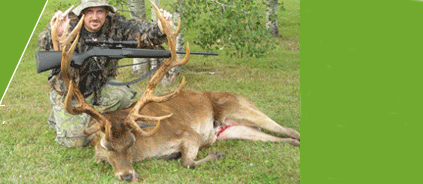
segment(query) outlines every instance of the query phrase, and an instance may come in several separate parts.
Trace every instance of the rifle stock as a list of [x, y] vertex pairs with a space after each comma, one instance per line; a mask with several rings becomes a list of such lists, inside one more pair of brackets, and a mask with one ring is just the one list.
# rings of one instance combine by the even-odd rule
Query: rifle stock
[[62, 57], [62, 52], [60, 51], [37, 51], [35, 54], [36, 57], [37, 73], [39, 73], [58, 67], [60, 67], [61, 63], [56, 61], [61, 61]]

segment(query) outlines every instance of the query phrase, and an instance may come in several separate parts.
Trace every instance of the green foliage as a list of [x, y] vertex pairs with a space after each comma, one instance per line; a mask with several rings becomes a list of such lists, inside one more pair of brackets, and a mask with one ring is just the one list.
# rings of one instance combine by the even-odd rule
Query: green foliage
[[119, 8], [127, 5], [128, 1], [129, 0], [109, 0], [107, 1], [108, 3], [109, 4], [119, 9]]
[[250, 57], [260, 57], [265, 55], [267, 51], [275, 48], [276, 41], [269, 33], [265, 26], [266, 24], [265, 16], [266, 6], [259, 1], [227, 0], [218, 2], [210, 0], [196, 0], [192, 1], [185, 1], [183, 17], [184, 25], [189, 29], [193, 29], [197, 30], [197, 36], [193, 42], [206, 50], [219, 50], [224, 51], [226, 55], [241, 57], [247, 56]]
[[[213, 0], [195, 0], [193, 1], [183, 1], [182, 5], [183, 13], [182, 20], [186, 30], [196, 30], [192, 43], [200, 46], [202, 50], [215, 51], [234, 57], [261, 57], [267, 54], [269, 50], [275, 49], [275, 45], [279, 44], [266, 28], [266, 6], [267, 0], [252, 1], [236, 0], [215, 1]], [[127, 0], [109, 0], [109, 4], [119, 7], [126, 9]], [[163, 3], [160, 5], [172, 13], [178, 2], [172, 3]], [[279, 11], [284, 11], [283, 2], [278, 1], [278, 7]], [[279, 19], [275, 15], [270, 15], [270, 20]], [[149, 5], [148, 0], [145, 5]], [[149, 11], [148, 7], [145, 11]]]

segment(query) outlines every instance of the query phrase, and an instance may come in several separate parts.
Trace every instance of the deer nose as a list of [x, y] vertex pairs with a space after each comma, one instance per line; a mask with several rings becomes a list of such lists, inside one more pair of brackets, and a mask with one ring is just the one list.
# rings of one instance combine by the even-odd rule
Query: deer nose
[[131, 175], [133, 174], [127, 174], [129, 175], [121, 176], [123, 180], [128, 181], [132, 181], [133, 176]]

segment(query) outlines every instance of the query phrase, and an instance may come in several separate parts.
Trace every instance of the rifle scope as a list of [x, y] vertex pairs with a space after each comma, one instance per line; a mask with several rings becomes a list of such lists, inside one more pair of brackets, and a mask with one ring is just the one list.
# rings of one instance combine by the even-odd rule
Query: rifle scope
[[138, 44], [138, 41], [135, 40], [131, 41], [117, 41], [111, 40], [105, 41], [107, 40], [101, 41], [95, 41], [91, 39], [86, 39], [85, 42], [85, 44], [92, 46], [108, 47], [109, 48], [113, 47], [126, 48], [137, 48]]

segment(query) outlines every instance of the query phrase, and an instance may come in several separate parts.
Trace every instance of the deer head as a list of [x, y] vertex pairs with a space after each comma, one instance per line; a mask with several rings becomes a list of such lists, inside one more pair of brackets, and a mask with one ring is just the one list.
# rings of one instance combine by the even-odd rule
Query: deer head
[[[69, 113], [74, 114], [87, 113], [97, 122], [90, 127], [83, 130], [84, 134], [90, 135], [96, 133], [100, 134], [99, 144], [102, 149], [107, 150], [100, 156], [98, 156], [100, 160], [108, 162], [113, 168], [120, 180], [138, 181], [136, 175], [131, 165], [132, 160], [127, 156], [132, 152], [132, 148], [137, 139], [142, 139], [146, 137], [151, 136], [160, 128], [160, 121], [173, 115], [169, 114], [157, 117], [141, 115], [140, 110], [147, 104], [151, 102], [159, 103], [169, 100], [180, 92], [183, 88], [185, 81], [185, 77], [176, 91], [163, 96], [155, 96], [153, 93], [155, 88], [167, 72], [173, 67], [185, 64], [189, 58], [189, 47], [187, 43], [187, 54], [183, 60], [176, 58], [176, 38], [180, 29], [180, 20], [177, 21], [179, 25], [176, 31], [172, 31], [172, 27], [161, 14], [157, 6], [150, 1], [154, 8], [162, 24], [163, 31], [167, 35], [168, 45], [171, 52], [171, 57], [164, 60], [161, 66], [151, 78], [148, 83], [140, 99], [128, 108], [120, 111], [120, 115], [114, 116], [109, 116], [106, 114], [102, 114], [97, 111], [90, 105], [86, 101], [69, 73], [69, 69], [71, 58], [79, 38], [79, 33], [84, 17], [83, 15], [77, 26], [70, 35], [67, 31], [60, 37], [55, 33], [58, 27], [57, 23], [53, 26], [52, 33], [54, 48], [62, 51], [61, 75], [68, 87], [68, 91], [65, 100], [65, 108]], [[142, 130], [135, 122], [139, 120], [144, 121], [157, 121], [156, 125], [152, 130], [147, 132]], [[77, 107], [73, 106], [71, 102], [74, 98], [80, 105]]]

